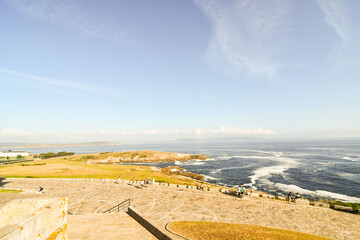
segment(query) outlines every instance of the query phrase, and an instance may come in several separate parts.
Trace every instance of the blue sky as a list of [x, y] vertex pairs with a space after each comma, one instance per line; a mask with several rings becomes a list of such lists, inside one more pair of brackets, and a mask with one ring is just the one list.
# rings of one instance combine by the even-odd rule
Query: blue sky
[[149, 141], [188, 138], [295, 138], [360, 137], [360, 14], [360, 1], [330, 0], [308, 0], [300, 1], [278, 0], [271, 1], [249, 0], [139, 1], [129, 0], [117, 1], [37, 0], [33, 1], [17, 0], [0, 0], [0, 142], [16, 142]]

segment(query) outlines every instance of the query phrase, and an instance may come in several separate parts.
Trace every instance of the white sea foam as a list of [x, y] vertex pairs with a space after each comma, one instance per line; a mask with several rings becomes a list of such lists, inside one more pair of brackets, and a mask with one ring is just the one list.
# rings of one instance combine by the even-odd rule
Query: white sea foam
[[202, 165], [206, 163], [202, 160], [194, 160], [196, 161], [185, 162], [175, 161], [175, 165], [181, 165], [179, 166], [184, 165]]
[[328, 150], [333, 151], [339, 150], [337, 148], [333, 148], [323, 147], [310, 147], [306, 149], [315, 150], [323, 150], [330, 151]]
[[211, 174], [215, 174], [220, 172], [224, 170], [227, 170], [232, 169], [230, 170], [238, 169], [242, 169], [248, 167], [246, 164], [246, 166], [242, 165], [243, 166], [231, 167], [221, 168], [210, 171]]
[[201, 175], [204, 176], [204, 180], [215, 180], [217, 179], [211, 176], [205, 175]]
[[234, 157], [230, 156], [224, 156], [222, 157], [215, 157], [215, 160], [228, 160]]
[[359, 174], [347, 173], [338, 173], [337, 175], [343, 178], [357, 182], [360, 182], [360, 176]]
[[278, 153], [276, 158], [272, 158], [272, 161], [273, 160], [280, 163], [280, 165], [276, 165], [267, 167], [263, 167], [258, 169], [254, 171], [252, 176], [250, 176], [251, 186], [255, 185], [257, 180], [267, 184], [273, 184], [268, 179], [271, 175], [278, 174], [283, 174], [287, 169], [297, 167], [299, 164], [296, 159], [292, 158], [287, 158], [281, 157], [281, 153]]
[[332, 198], [345, 201], [352, 202], [360, 202], [360, 198], [348, 196], [346, 195], [336, 193], [320, 190], [313, 191], [305, 189], [304, 189], [295, 185], [289, 185], [278, 183], [277, 184], [276, 182], [275, 187], [284, 191], [293, 192], [297, 192], [301, 194], [314, 195], [327, 198]]
[[358, 161], [359, 160], [351, 157], [346, 156], [342, 158], [345, 160], [346, 160], [354, 162]]
[[222, 169], [217, 169], [210, 171], [211, 174], [215, 174], [220, 173]]

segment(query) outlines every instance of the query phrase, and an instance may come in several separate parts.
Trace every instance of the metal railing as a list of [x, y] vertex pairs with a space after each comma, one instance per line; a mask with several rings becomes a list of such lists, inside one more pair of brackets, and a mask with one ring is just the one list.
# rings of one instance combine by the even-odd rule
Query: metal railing
[[131, 198], [130, 198], [126, 200], [105, 211], [102, 213], [110, 213], [115, 211], [118, 212], [126, 210], [127, 212], [127, 208], [130, 206], [130, 202]]

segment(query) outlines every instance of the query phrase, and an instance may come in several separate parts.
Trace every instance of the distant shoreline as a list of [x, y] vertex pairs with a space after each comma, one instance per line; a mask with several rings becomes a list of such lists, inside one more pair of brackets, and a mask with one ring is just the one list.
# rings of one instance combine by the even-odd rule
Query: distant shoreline
[[22, 148], [47, 148], [66, 147], [77, 147], [96, 146], [114, 146], [121, 145], [121, 143], [113, 142], [90, 142], [86, 143], [66, 143], [62, 144], [58, 143], [52, 144], [36, 144], [26, 145], [14, 146], [11, 148], [17, 148], [15, 149]]

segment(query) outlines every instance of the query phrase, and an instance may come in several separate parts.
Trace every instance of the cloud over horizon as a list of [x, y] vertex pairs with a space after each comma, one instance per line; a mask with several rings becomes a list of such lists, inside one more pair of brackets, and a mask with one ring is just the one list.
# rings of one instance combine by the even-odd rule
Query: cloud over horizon
[[21, 130], [9, 128], [5, 128], [0, 130], [0, 137], [6, 137], [4, 138], [13, 137], [24, 137], [29, 136], [29, 133]]
[[[159, 136], [174, 135], [178, 135], [201, 136], [222, 136], [226, 135], [230, 136], [243, 135], [271, 135], [278, 134], [273, 130], [265, 130], [261, 128], [251, 129], [244, 129], [233, 127], [221, 127], [217, 129], [207, 129], [197, 128], [189, 130], [184, 129], [172, 130], [161, 130], [157, 129], [141, 130], [118, 131], [114, 134], [119, 135], [125, 135], [123, 136], [132, 135], [155, 135]], [[100, 130], [102, 134], [106, 134], [104, 130]]]
[[229, 137], [254, 136], [269, 136], [278, 134], [273, 130], [267, 130], [260, 128], [248, 129], [244, 129], [233, 127], [221, 127], [216, 129], [204, 129], [200, 128], [188, 129], [176, 129], [170, 130], [156, 129], [134, 130], [100, 130], [94, 133], [77, 133], [67, 134], [55, 133], [51, 134], [47, 133], [29, 133], [22, 130], [6, 128], [0, 130], [0, 141], [4, 142], [8, 139], [13, 140], [20, 140], [24, 142], [28, 140], [47, 141], [47, 140], [54, 141], [54, 139], [59, 139], [62, 141], [73, 141], [86, 140], [86, 141], [98, 139], [108, 141], [113, 141], [122, 140], [128, 138], [135, 138], [141, 140], [142, 138], [167, 139], [190, 138], [206, 138]]

